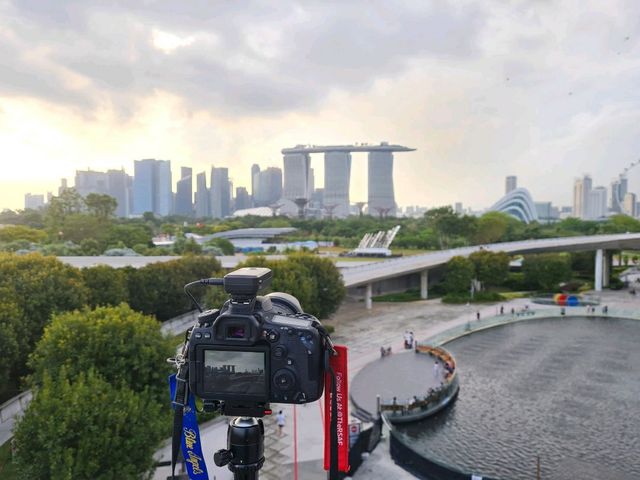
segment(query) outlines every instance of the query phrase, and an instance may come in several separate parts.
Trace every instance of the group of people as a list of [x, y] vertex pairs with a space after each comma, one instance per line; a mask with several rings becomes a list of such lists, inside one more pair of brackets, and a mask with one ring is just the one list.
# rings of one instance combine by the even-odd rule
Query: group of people
[[412, 331], [405, 330], [404, 335], [404, 348], [407, 349], [412, 349], [414, 345], [414, 335]]

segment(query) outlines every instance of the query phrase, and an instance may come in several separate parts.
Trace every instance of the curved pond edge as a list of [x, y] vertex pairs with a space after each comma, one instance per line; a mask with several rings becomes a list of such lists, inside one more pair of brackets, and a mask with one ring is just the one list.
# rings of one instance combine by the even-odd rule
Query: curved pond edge
[[[640, 310], [606, 309], [606, 313], [594, 313], [587, 307], [586, 314], [584, 308], [574, 307], [569, 309], [561, 309], [525, 310], [518, 313], [500, 315], [454, 327], [446, 330], [431, 337], [425, 342], [439, 347], [452, 341], [479, 331], [529, 320], [560, 319], [568, 317], [587, 317], [601, 319], [626, 320], [640, 320]], [[456, 467], [431, 458], [415, 450], [410, 439], [393, 427], [386, 417], [381, 415], [390, 432], [390, 455], [395, 463], [417, 477], [426, 480], [498, 480], [476, 473], [464, 472]]]

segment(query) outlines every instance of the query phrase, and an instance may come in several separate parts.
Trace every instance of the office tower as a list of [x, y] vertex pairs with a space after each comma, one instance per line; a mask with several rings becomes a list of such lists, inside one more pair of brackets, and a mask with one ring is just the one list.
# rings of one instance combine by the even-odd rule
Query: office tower
[[181, 167], [181, 178], [176, 184], [175, 207], [174, 211], [176, 215], [187, 216], [193, 216], [193, 208], [192, 201], [193, 197], [192, 180], [192, 169], [188, 167]]
[[258, 180], [260, 172], [260, 168], [258, 164], [253, 164], [251, 168], [251, 196], [254, 207], [255, 205], [255, 201], [258, 185]]
[[588, 211], [588, 204], [592, 185], [592, 181], [590, 175], [586, 175], [582, 178], [576, 179], [574, 185], [574, 194], [573, 215], [578, 218], [586, 218]]
[[390, 151], [371, 151], [368, 155], [368, 210], [371, 215], [385, 215], [394, 216], [396, 207], [393, 180], [393, 153]]
[[508, 176], [506, 177], [505, 190], [505, 194], [507, 194], [517, 188], [517, 177], [515, 176]]
[[456, 202], [454, 206], [454, 212], [459, 215], [462, 215], [463, 213], [463, 206], [462, 202]]
[[119, 217], [128, 217], [131, 212], [130, 208], [131, 188], [132, 178], [122, 169], [120, 170], [109, 170], [106, 172], [107, 180], [107, 194], [115, 199], [117, 204], [115, 215]]
[[62, 178], [61, 181], [61, 183], [58, 189], [58, 195], [60, 195], [68, 188], [68, 184], [67, 179]]
[[44, 207], [44, 195], [40, 194], [36, 194], [27, 193], [25, 196], [25, 209], [31, 209], [35, 210]]
[[170, 161], [166, 160], [145, 159], [134, 161], [133, 200], [133, 213], [140, 216], [146, 212], [151, 212], [159, 216], [166, 216], [172, 213], [172, 204], [173, 200], [171, 174]]
[[210, 208], [209, 201], [210, 203], [209, 193], [206, 180], [206, 172], [197, 173], [196, 180], [195, 207], [195, 214], [196, 218], [203, 218], [210, 217]]
[[324, 154], [324, 206], [333, 208], [333, 216], [343, 218], [348, 216], [350, 203], [349, 198], [349, 191], [351, 167], [351, 152], [329, 151]]
[[257, 174], [256, 179], [255, 190], [253, 202], [254, 206], [268, 206], [273, 204], [282, 198], [282, 169], [274, 167], [270, 167]]
[[237, 187], [235, 191], [235, 195], [234, 210], [238, 210], [247, 209], [251, 207], [251, 198], [246, 188], [244, 187]]
[[83, 198], [92, 193], [99, 194], [108, 194], [108, 181], [107, 174], [104, 172], [90, 171], [92, 170], [82, 171], [77, 170], [75, 176], [74, 188]]
[[589, 199], [587, 203], [588, 207], [586, 217], [593, 220], [605, 218], [607, 213], [607, 188], [599, 186], [592, 189], [589, 193]]
[[230, 188], [227, 168], [218, 168], [212, 167], [211, 171], [210, 190], [210, 200], [211, 216], [214, 218], [226, 218], [230, 213]]
[[616, 213], [621, 213], [623, 210], [622, 203], [623, 205], [624, 198], [628, 190], [628, 181], [625, 176], [621, 176], [612, 182], [611, 187], [611, 210]]
[[636, 201], [636, 195], [628, 191], [625, 195], [623, 202], [623, 213], [628, 215], [634, 217], [638, 216], [638, 212], [636, 209], [637, 202]]
[[310, 175], [310, 155], [307, 153], [289, 153], [284, 155], [284, 197], [293, 201], [299, 198], [303, 198], [308, 199], [312, 191], [309, 187]]

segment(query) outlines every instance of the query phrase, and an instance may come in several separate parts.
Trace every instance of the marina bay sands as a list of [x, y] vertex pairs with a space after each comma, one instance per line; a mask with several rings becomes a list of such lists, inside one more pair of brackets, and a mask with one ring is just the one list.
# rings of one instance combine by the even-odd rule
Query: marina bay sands
[[311, 153], [324, 153], [324, 206], [333, 210], [333, 215], [337, 217], [347, 217], [350, 211], [349, 185], [350, 187], [352, 152], [368, 152], [368, 213], [384, 216], [395, 214], [396, 205], [393, 178], [393, 168], [394, 152], [410, 152], [416, 149], [398, 145], [392, 145], [382, 141], [379, 145], [364, 144], [333, 146], [299, 145], [281, 150], [284, 157], [284, 197], [293, 201], [301, 199], [309, 199], [312, 188], [310, 184], [310, 173]]

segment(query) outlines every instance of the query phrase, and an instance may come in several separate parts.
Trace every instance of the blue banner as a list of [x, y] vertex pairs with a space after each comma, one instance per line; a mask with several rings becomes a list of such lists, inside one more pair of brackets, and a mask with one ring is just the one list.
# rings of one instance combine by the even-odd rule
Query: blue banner
[[[208, 480], [208, 475], [206, 465], [202, 451], [201, 439], [197, 421], [195, 402], [195, 397], [190, 392], [188, 396], [188, 401], [184, 408], [183, 419], [183, 427], [181, 437], [182, 452], [187, 466], [188, 475], [191, 480]], [[176, 375], [172, 374], [169, 378], [171, 400], [173, 401], [175, 397], [176, 383]]]

